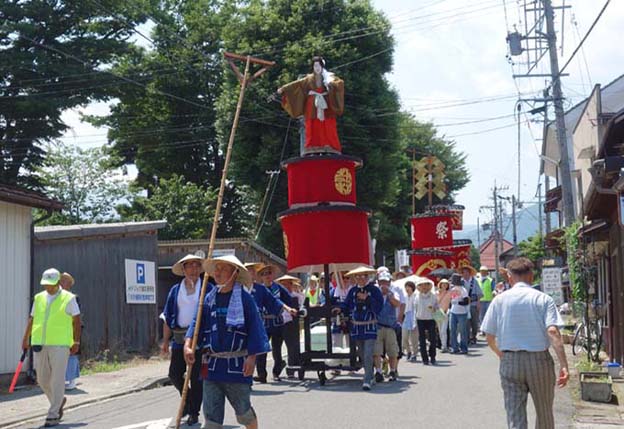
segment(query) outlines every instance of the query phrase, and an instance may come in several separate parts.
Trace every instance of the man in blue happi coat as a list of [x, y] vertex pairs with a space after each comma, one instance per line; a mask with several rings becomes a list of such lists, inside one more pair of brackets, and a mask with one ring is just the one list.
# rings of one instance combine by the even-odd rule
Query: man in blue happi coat
[[[250, 397], [253, 371], [258, 356], [267, 353], [270, 349], [260, 314], [252, 297], [242, 285], [252, 282], [249, 273], [242, 263], [232, 254], [204, 261], [205, 272], [214, 277], [217, 286], [209, 285], [203, 304], [198, 344], [202, 352], [201, 377], [203, 381], [203, 411], [205, 419], [205, 429], [221, 429], [223, 425], [226, 398], [234, 409], [237, 421], [249, 429], [258, 429], [257, 415], [251, 405]], [[195, 318], [187, 331], [183, 354], [188, 364], [192, 365], [195, 360], [195, 354], [191, 347], [193, 334], [197, 318]]]
[[384, 299], [379, 289], [373, 282], [369, 282], [371, 274], [375, 274], [375, 270], [364, 266], [348, 271], [347, 276], [355, 279], [356, 286], [349, 290], [346, 298], [339, 308], [350, 317], [350, 332], [352, 343], [356, 345], [358, 353], [364, 367], [365, 372], [362, 389], [369, 392], [374, 381], [373, 376], [373, 357], [375, 344], [377, 337], [377, 317], [382, 308]]
[[[298, 311], [287, 289], [274, 281], [279, 273], [279, 268], [272, 264], [260, 264], [255, 267], [257, 278], [260, 283], [254, 283], [252, 295], [255, 295], [259, 309], [262, 302], [262, 315], [266, 332], [271, 344], [274, 364], [272, 372], [274, 380], [279, 380], [282, 371], [286, 365], [282, 357], [281, 345], [284, 341], [283, 332], [285, 323], [282, 314], [283, 309], [295, 317], [298, 313]], [[267, 379], [266, 355], [258, 358], [256, 363], [258, 376], [255, 380], [266, 384]], [[276, 309], [275, 302], [279, 304], [279, 310], [275, 312]], [[273, 302], [268, 298], [264, 295], [269, 295], [273, 300]], [[265, 304], [265, 299], [268, 304]]]

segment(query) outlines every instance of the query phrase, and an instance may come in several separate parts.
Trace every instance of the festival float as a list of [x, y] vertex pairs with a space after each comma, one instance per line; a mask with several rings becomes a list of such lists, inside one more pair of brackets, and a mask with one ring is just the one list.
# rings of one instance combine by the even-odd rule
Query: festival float
[[[368, 222], [370, 212], [357, 206], [356, 187], [356, 170], [362, 166], [362, 160], [356, 157], [343, 155], [336, 127], [336, 118], [342, 114], [344, 106], [344, 85], [342, 80], [325, 69], [325, 62], [321, 57], [314, 57], [312, 72], [303, 78], [285, 85], [278, 90], [284, 110], [293, 118], [303, 117], [305, 122], [305, 144], [299, 157], [286, 160], [281, 165], [288, 175], [288, 210], [277, 214], [283, 230], [283, 240], [288, 272], [301, 273], [324, 272], [324, 296], [330, 297], [330, 273], [350, 270], [362, 265], [372, 265], [371, 243]], [[357, 370], [362, 367], [356, 355], [355, 346], [351, 344], [348, 353], [334, 349], [331, 334], [332, 303], [326, 298], [325, 305], [312, 308], [307, 300], [304, 304], [306, 314], [304, 318], [304, 349], [299, 367], [289, 367], [303, 379], [306, 371], [316, 371], [322, 386], [327, 381], [325, 371], [333, 369]], [[312, 323], [325, 325], [326, 340], [321, 350], [312, 346]]]

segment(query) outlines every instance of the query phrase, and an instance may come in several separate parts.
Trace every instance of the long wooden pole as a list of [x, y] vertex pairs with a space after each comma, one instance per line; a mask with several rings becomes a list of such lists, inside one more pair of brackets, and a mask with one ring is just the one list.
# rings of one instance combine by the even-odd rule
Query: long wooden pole
[[[211, 258], [214, 248], [222, 203], [225, 190], [226, 180], [236, 131], [239, 119], [248, 78], [251, 57], [247, 55], [245, 70], [243, 76], [235, 115], [229, 138], [217, 202], [211, 233], [207, 258]], [[208, 282], [208, 273], [205, 273], [201, 288], [194, 332], [192, 339], [192, 350], [195, 351], [197, 344], [203, 309], [203, 304]], [[192, 365], [187, 365], [184, 384], [180, 403], [176, 419], [176, 429], [179, 429], [183, 413], [189, 386], [189, 382], [191, 374]]]

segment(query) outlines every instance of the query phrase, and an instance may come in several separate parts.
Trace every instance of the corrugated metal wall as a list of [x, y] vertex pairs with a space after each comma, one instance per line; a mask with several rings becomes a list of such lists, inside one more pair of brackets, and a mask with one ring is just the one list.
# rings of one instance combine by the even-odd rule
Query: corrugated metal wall
[[30, 245], [31, 208], [8, 203], [0, 202], [0, 336], [0, 373], [9, 373], [14, 371], [20, 354], [22, 336], [27, 322], [29, 308]]
[[77, 282], [71, 291], [79, 295], [84, 325], [83, 336], [81, 342], [82, 352], [85, 357], [90, 357], [103, 350], [138, 352], [147, 352], [157, 344], [157, 304], [126, 304], [125, 287], [125, 259], [148, 260], [157, 263], [157, 234], [135, 234], [41, 241], [35, 240], [34, 257], [35, 274], [39, 275], [42, 271], [50, 267], [71, 273]]

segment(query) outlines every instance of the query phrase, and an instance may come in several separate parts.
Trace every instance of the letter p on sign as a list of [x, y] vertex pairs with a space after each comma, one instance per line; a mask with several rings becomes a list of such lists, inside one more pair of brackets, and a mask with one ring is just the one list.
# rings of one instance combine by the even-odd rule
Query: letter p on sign
[[144, 264], [140, 263], [136, 263], [136, 280], [137, 284], [145, 284], [145, 268]]

